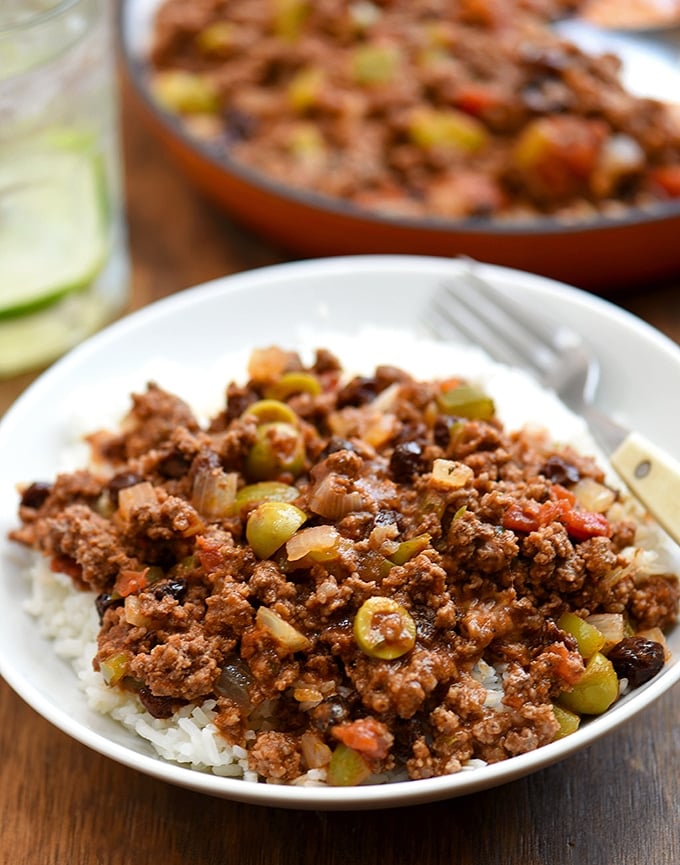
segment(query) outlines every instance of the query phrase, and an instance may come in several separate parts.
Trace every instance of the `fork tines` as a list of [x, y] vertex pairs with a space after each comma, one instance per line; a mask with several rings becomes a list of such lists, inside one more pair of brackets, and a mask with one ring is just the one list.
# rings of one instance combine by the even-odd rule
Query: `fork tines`
[[578, 342], [578, 337], [567, 329], [538, 318], [503, 289], [480, 277], [471, 267], [440, 286], [432, 299], [426, 326], [439, 339], [461, 337], [483, 348], [498, 361], [516, 366], [533, 368], [539, 375], [546, 375], [554, 368], [562, 352]]

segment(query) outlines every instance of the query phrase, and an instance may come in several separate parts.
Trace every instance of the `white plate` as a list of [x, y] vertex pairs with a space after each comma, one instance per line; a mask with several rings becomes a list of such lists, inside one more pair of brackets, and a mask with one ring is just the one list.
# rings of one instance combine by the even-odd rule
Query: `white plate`
[[[83, 407], [83, 418], [124, 380], [144, 388], [144, 371], [154, 357], [171, 359], [179, 369], [214, 368], [215, 358], [229, 351], [277, 343], [292, 347], [298, 334], [332, 329], [350, 335], [361, 325], [412, 329], [431, 292], [460, 265], [447, 259], [397, 256], [371, 256], [329, 259], [282, 265], [224, 278], [168, 298], [122, 320], [87, 341], [47, 371], [12, 407], [0, 424], [0, 672], [20, 696], [51, 723], [85, 745], [128, 766], [168, 782], [224, 798], [279, 807], [330, 809], [394, 807], [463, 795], [508, 782], [564, 758], [596, 740], [648, 706], [680, 678], [680, 628], [673, 629], [669, 642], [674, 658], [659, 676], [618, 703], [614, 708], [565, 739], [501, 763], [447, 777], [356, 788], [300, 788], [251, 783], [204, 774], [161, 761], [116, 722], [88, 710], [71, 668], [58, 658], [21, 607], [28, 593], [20, 574], [23, 551], [5, 539], [8, 530], [16, 524], [16, 483], [53, 477], [76, 398]], [[680, 385], [680, 348], [646, 324], [599, 298], [540, 277], [486, 266], [481, 273], [511, 288], [531, 308], [542, 308], [576, 328], [597, 348], [602, 362], [601, 403], [680, 458], [680, 416], [671, 397]]]

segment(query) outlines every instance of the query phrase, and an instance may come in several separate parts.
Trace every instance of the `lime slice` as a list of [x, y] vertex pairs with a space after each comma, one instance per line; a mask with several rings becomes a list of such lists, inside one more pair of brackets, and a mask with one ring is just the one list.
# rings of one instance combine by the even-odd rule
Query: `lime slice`
[[52, 142], [20, 153], [2, 154], [0, 161], [0, 319], [20, 316], [50, 305], [71, 292], [87, 288], [104, 265], [108, 244], [106, 196], [102, 160], [75, 139], [70, 142]]

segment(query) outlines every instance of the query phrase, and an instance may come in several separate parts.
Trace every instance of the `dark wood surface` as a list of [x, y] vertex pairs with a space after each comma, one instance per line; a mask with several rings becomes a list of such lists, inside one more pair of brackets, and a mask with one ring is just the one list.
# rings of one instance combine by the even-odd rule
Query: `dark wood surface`
[[[294, 812], [231, 803], [170, 786], [137, 773], [88, 750], [49, 725], [0, 680], [0, 865], [197, 865], [278, 863], [327, 865], [412, 863], [416, 865], [665, 865], [680, 863], [680, 688], [673, 689], [644, 714], [572, 758], [526, 778], [485, 793], [415, 808], [357, 813]], [[211, 277], [282, 261], [287, 256], [239, 228], [200, 199], [157, 150], [131, 111], [124, 93], [123, 110], [129, 228], [133, 267], [132, 309]], [[616, 296], [615, 300], [680, 342], [680, 283]], [[1, 413], [32, 379], [26, 376], [0, 384]]]

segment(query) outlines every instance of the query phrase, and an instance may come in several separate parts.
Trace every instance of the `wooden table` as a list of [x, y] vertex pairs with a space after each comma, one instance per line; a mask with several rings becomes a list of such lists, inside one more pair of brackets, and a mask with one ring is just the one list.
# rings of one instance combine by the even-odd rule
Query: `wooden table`
[[[668, 694], [641, 717], [576, 756], [525, 779], [485, 793], [412, 809], [354, 813], [293, 812], [231, 803], [173, 787], [134, 772], [86, 749], [49, 725], [0, 681], [0, 864], [16, 865], [203, 865], [278, 863], [328, 865], [395, 865], [631, 865], [673, 865], [680, 862], [680, 687]], [[199, 198], [157, 151], [129, 110], [127, 94], [123, 98], [130, 238], [134, 275], [132, 308], [210, 278], [283, 260], [285, 255], [234, 225]], [[680, 342], [680, 284], [626, 294], [619, 302]], [[0, 384], [0, 413], [32, 378], [27, 376]]]

